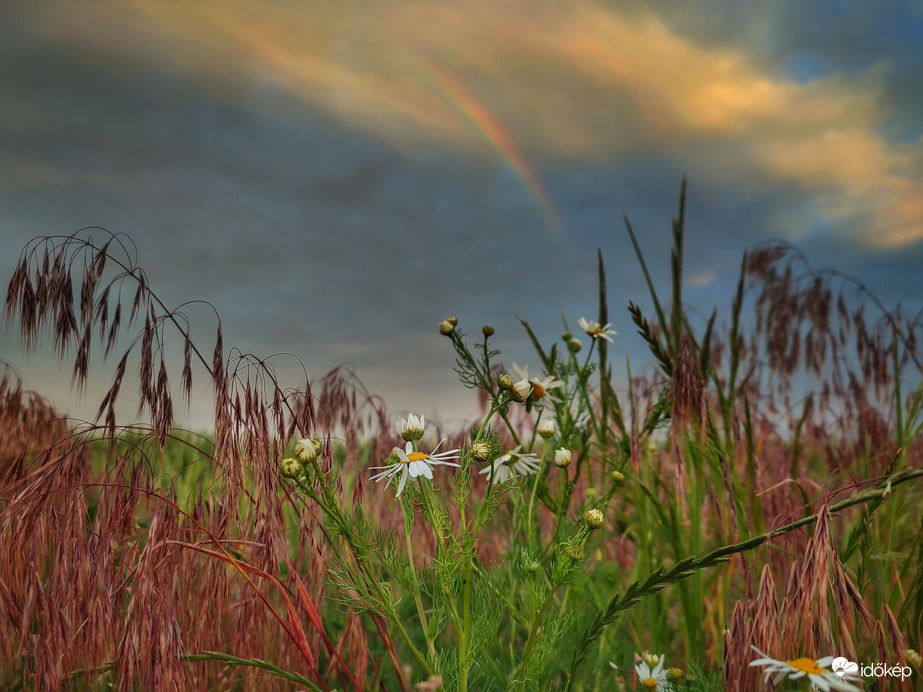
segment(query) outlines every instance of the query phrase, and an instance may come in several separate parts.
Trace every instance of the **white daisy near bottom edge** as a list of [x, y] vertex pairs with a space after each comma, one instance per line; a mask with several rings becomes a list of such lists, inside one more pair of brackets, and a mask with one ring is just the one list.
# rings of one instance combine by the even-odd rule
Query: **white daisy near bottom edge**
[[443, 439], [431, 453], [427, 453], [413, 450], [413, 443], [408, 441], [404, 450], [394, 447], [392, 454], [397, 456], [398, 460], [390, 465], [370, 468], [373, 470], [384, 469], [379, 473], [372, 476], [372, 480], [376, 482], [387, 478], [386, 487], [391, 484], [396, 476], [400, 475], [396, 496], [400, 496], [408, 479], [423, 476], [429, 479], [433, 478], [432, 468], [439, 465], [460, 466], [448, 460], [458, 458], [459, 448], [436, 453], [436, 449], [447, 440]]
[[857, 679], [851, 674], [847, 673], [842, 677], [828, 668], [834, 659], [834, 655], [815, 659], [805, 657], [791, 660], [781, 661], [772, 658], [755, 647], [750, 647], [763, 658], [750, 662], [749, 666], [766, 666], [763, 672], [767, 681], [774, 674], [773, 684], [777, 684], [786, 678], [793, 679], [807, 677], [812, 688], [825, 692], [861, 692], [861, 689], [849, 681]]
[[653, 690], [659, 692], [668, 690], [667, 673], [664, 669], [665, 657], [661, 654], [655, 667], [652, 669], [647, 661], [643, 661], [635, 666], [635, 671], [638, 677], [638, 682], [641, 690]]

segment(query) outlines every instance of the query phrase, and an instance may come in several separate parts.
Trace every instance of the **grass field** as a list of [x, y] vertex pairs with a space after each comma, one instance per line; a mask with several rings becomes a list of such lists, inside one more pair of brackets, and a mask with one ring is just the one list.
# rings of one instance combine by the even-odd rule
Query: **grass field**
[[[523, 321], [536, 349], [529, 373], [502, 359], [502, 330], [445, 320], [438, 327], [457, 359], [460, 386], [479, 390], [482, 417], [461, 431], [443, 431], [416, 416], [396, 420], [347, 370], [337, 370], [299, 390], [277, 381], [271, 363], [224, 349], [220, 331], [207, 348], [189, 339], [190, 325], [160, 302], [139, 269], [121, 260], [115, 244], [96, 247], [78, 237], [34, 240], [10, 282], [4, 317], [19, 329], [26, 350], [48, 329], [79, 385], [87, 378], [91, 346], [109, 351], [123, 334], [138, 336], [124, 355], [113, 352], [113, 384], [95, 425], [74, 426], [8, 372], [0, 384], [0, 681], [2, 689], [251, 690], [609, 690], [914, 689], [920, 684], [923, 601], [921, 328], [916, 316], [879, 305], [869, 291], [834, 273], [812, 273], [792, 249], [772, 244], [743, 256], [737, 294], [702, 326], [693, 325], [682, 294], [683, 200], [673, 227], [672, 286], [656, 290], [629, 225], [629, 236], [650, 287], [650, 315], [629, 302], [631, 317], [657, 366], [641, 373], [608, 357], [609, 300], [600, 253], [598, 315], [564, 317], [560, 335], [537, 334]], [[205, 370], [215, 395], [215, 427], [203, 435], [173, 429], [173, 397], [190, 393], [194, 368]], [[114, 411], [127, 368], [140, 372], [139, 405], [146, 423], [121, 426]], [[828, 656], [896, 667], [907, 677], [835, 676]], [[185, 344], [181, 362], [169, 362], [164, 344], [168, 330]], [[782, 661], [777, 687], [766, 681], [766, 656]]]

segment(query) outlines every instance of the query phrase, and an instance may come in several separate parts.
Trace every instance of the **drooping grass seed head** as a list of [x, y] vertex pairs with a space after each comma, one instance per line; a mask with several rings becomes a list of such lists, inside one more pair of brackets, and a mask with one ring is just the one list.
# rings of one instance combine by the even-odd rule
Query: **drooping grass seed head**
[[546, 440], [554, 436], [555, 432], [555, 425], [553, 421], [550, 420], [546, 420], [539, 423], [537, 427], [537, 433]]
[[565, 448], [560, 448], [555, 451], [554, 460], [554, 464], [559, 468], [566, 468], [572, 463], [572, 451]]
[[605, 524], [605, 518], [602, 512], [598, 509], [590, 509], [585, 511], [584, 515], [584, 519], [588, 527], [594, 530], [603, 528]]
[[309, 464], [314, 462], [323, 449], [323, 443], [316, 439], [312, 438], [302, 438], [297, 444], [294, 450], [294, 455], [297, 460], [303, 464]]
[[425, 417], [422, 415], [418, 417], [410, 413], [408, 419], [402, 419], [396, 423], [398, 434], [406, 441], [414, 442], [419, 440], [424, 436], [425, 421]]
[[300, 461], [294, 458], [289, 457], [283, 459], [280, 463], [280, 472], [283, 477], [288, 478], [299, 478], [304, 472], [304, 467]]

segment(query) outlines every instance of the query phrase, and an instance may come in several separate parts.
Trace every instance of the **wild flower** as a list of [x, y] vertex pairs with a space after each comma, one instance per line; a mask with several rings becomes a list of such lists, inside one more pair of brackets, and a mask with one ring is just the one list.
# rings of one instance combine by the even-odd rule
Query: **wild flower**
[[566, 468], [572, 463], [572, 451], [565, 448], [560, 448], [555, 451], [554, 460], [554, 464], [559, 468]]
[[544, 421], [540, 422], [536, 429], [538, 434], [545, 439], [552, 437], [555, 433], [555, 425], [553, 421], [549, 420]]
[[594, 530], [602, 528], [605, 524], [605, 517], [602, 511], [598, 509], [587, 509], [584, 514], [584, 520], [589, 528]]
[[491, 452], [491, 444], [483, 440], [478, 440], [472, 444], [470, 451], [471, 455], [474, 460], [482, 463], [490, 460]]
[[280, 472], [283, 477], [288, 478], [298, 478], [304, 471], [304, 467], [300, 461], [294, 458], [289, 457], [284, 459], [280, 462]]
[[500, 484], [517, 475], [532, 475], [539, 470], [541, 463], [534, 453], [520, 453], [521, 446], [517, 445], [513, 450], [493, 460], [492, 464], [480, 470], [480, 474], [492, 477], [492, 483]]
[[302, 438], [296, 445], [294, 452], [295, 459], [303, 464], [308, 464], [312, 463], [323, 449], [323, 445], [319, 440], [311, 438]]
[[562, 380], [557, 379], [552, 376], [546, 376], [542, 378], [537, 377], [529, 378], [528, 366], [521, 367], [514, 363], [512, 367], [515, 375], [520, 381], [525, 380], [532, 386], [532, 397], [534, 401], [540, 400], [544, 395], [549, 390], [561, 387], [565, 384]]
[[611, 323], [603, 325], [596, 321], [588, 320], [582, 316], [578, 321], [582, 329], [590, 336], [595, 339], [600, 338], [604, 338], [610, 342], [614, 342], [611, 337], [618, 333], [610, 329]]
[[785, 661], [773, 659], [755, 647], [750, 647], [763, 658], [750, 662], [749, 666], [767, 666], [764, 670], [766, 681], [774, 674], [773, 684], [778, 685], [784, 678], [797, 679], [807, 676], [812, 688], [825, 692], [835, 691], [846, 692], [860, 692], [860, 688], [845, 679], [851, 677], [851, 673], [846, 673], [842, 678], [836, 673], [828, 669], [835, 656], [827, 656], [816, 660], [804, 657]]
[[400, 496], [405, 486], [408, 477], [414, 478], [423, 476], [429, 479], [433, 479], [432, 468], [439, 465], [460, 466], [448, 460], [458, 458], [459, 448], [436, 453], [436, 449], [446, 440], [442, 440], [431, 453], [414, 451], [412, 442], [408, 441], [404, 450], [395, 446], [389, 459], [396, 459], [393, 463], [379, 467], [372, 467], [372, 470], [384, 469], [379, 473], [372, 476], [372, 480], [376, 482], [385, 479], [389, 480], [386, 485], [390, 485], [396, 475], [400, 475], [396, 497]]
[[521, 403], [525, 402], [529, 397], [533, 391], [532, 386], [528, 380], [524, 378], [512, 383], [511, 394], [515, 400]]
[[455, 325], [449, 320], [443, 320], [439, 325], [439, 331], [441, 335], [447, 336], [451, 336], [455, 330]]
[[402, 419], [396, 423], [397, 433], [406, 441], [417, 441], [423, 437], [425, 426], [425, 417], [422, 415], [418, 417], [411, 413], [406, 420]]
[[642, 689], [649, 690], [663, 691], [668, 690], [667, 674], [664, 670], [664, 655], [657, 656], [648, 654], [644, 656], [642, 661], [636, 665], [635, 670], [638, 677], [638, 681]]

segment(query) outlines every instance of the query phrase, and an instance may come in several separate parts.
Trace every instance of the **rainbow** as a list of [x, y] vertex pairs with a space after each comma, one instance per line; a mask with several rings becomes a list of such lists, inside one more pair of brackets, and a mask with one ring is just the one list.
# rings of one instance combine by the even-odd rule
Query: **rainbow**
[[417, 51], [410, 49], [412, 53], [431, 82], [452, 106], [470, 122], [484, 139], [501, 157], [515, 174], [538, 206], [554, 230], [562, 236], [567, 236], [566, 227], [551, 198], [535, 172], [518, 149], [509, 134], [485, 106], [465, 86], [446, 71]]

